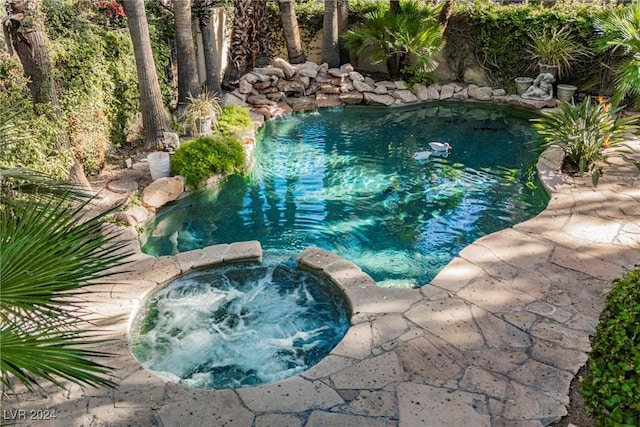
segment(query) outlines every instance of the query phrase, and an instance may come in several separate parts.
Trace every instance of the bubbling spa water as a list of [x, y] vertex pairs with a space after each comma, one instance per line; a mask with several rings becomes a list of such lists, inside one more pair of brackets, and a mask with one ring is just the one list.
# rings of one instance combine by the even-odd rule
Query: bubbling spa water
[[[294, 114], [268, 122], [261, 128], [256, 149], [256, 165], [248, 176], [232, 176], [218, 187], [197, 193], [163, 209], [146, 226], [141, 238], [143, 251], [153, 255], [166, 255], [221, 243], [258, 240], [265, 249], [296, 253], [312, 245], [334, 252], [359, 266], [382, 287], [419, 287], [426, 284], [466, 246], [484, 235], [506, 228], [535, 216], [547, 206], [548, 197], [535, 177], [528, 173], [539, 152], [529, 120], [530, 113], [499, 106], [462, 102], [450, 103], [438, 102], [411, 109], [343, 108], [320, 110], [319, 114]], [[449, 153], [435, 152], [429, 145], [433, 141], [451, 144]]]
[[277, 381], [300, 373], [317, 363], [331, 351], [344, 336], [349, 326], [349, 310], [340, 292], [333, 284], [300, 270], [290, 263], [273, 262], [258, 264], [241, 264], [199, 271], [177, 279], [148, 299], [133, 322], [131, 333], [132, 352], [142, 365], [167, 380], [195, 388], [226, 389], [253, 386]]

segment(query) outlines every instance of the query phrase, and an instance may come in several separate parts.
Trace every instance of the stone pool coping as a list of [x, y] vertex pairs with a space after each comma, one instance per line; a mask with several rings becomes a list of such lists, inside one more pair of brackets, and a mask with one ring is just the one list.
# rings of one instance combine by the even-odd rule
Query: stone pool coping
[[[156, 259], [139, 253], [135, 261], [111, 277], [108, 283], [93, 286], [85, 304], [99, 337], [113, 339], [95, 348], [115, 354], [104, 363], [114, 367], [119, 389], [67, 387], [64, 391], [51, 386], [32, 393], [20, 388], [3, 396], [2, 408], [29, 410], [55, 409], [56, 420], [13, 420], [19, 425], [60, 426], [110, 425], [163, 426], [382, 426], [505, 426], [530, 427], [547, 425], [565, 415], [570, 381], [586, 360], [590, 334], [594, 330], [610, 282], [635, 266], [640, 257], [640, 171], [613, 148], [598, 187], [593, 189], [588, 179], [571, 178], [559, 172], [560, 151], [550, 150], [542, 154], [537, 165], [542, 182], [551, 195], [548, 207], [535, 218], [481, 238], [465, 248], [428, 285], [420, 289], [381, 289], [353, 264], [321, 249], [309, 248], [298, 256], [300, 264], [338, 282], [353, 305], [352, 327], [330, 355], [301, 375], [259, 387], [217, 391], [189, 389], [163, 380], [140, 367], [129, 351], [127, 335], [129, 318], [146, 294], [176, 276], [207, 265], [260, 259], [261, 251], [258, 242], [239, 242]], [[640, 157], [640, 143], [631, 141], [637, 161]], [[13, 422], [4, 411], [3, 425]]]

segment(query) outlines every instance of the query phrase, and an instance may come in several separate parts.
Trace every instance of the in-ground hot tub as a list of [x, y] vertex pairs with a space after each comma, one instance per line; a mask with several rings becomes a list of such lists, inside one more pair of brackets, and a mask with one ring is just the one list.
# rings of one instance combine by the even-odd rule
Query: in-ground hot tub
[[165, 379], [194, 388], [225, 389], [252, 386], [273, 382], [299, 374], [314, 365], [331, 352], [344, 336], [349, 326], [350, 310], [342, 292], [333, 283], [299, 269], [292, 260], [286, 261], [269, 257], [263, 263], [251, 262], [208, 268], [190, 273], [173, 281], [148, 297], [135, 317], [131, 329], [131, 350], [142, 365]]

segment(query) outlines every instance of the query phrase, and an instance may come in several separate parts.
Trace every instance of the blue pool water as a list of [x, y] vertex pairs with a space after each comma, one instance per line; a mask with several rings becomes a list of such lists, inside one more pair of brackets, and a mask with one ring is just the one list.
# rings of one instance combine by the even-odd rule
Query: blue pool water
[[[245, 240], [259, 240], [264, 248], [294, 254], [311, 245], [333, 251], [357, 264], [383, 287], [418, 287], [429, 283], [438, 272], [467, 245], [480, 237], [531, 218], [546, 207], [549, 197], [527, 170], [539, 154], [529, 122], [530, 113], [493, 105], [457, 102], [432, 104], [414, 109], [341, 108], [282, 117], [265, 124], [258, 136], [255, 167], [248, 176], [231, 176], [222, 186], [192, 195], [159, 212], [147, 226], [141, 238], [144, 252], [155, 255], [172, 254], [214, 244]], [[453, 148], [446, 157], [433, 152], [426, 161], [412, 158], [416, 152], [429, 151], [430, 141], [448, 142]]]
[[134, 321], [131, 330], [132, 351], [141, 364], [167, 380], [196, 388], [225, 389], [252, 386], [272, 382], [299, 374], [317, 363], [328, 354], [343, 337], [349, 326], [349, 312], [342, 295], [333, 284], [301, 271], [285, 260], [267, 256], [268, 261], [260, 264], [242, 264], [199, 271], [178, 279], [150, 297]]

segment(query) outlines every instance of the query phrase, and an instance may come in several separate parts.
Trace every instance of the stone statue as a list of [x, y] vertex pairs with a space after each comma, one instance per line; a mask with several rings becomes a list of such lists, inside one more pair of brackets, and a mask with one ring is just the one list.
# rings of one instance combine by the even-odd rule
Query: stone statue
[[549, 73], [540, 73], [533, 82], [533, 83], [525, 92], [521, 97], [527, 99], [542, 100], [549, 100], [553, 98], [553, 83], [556, 81], [553, 75]]

